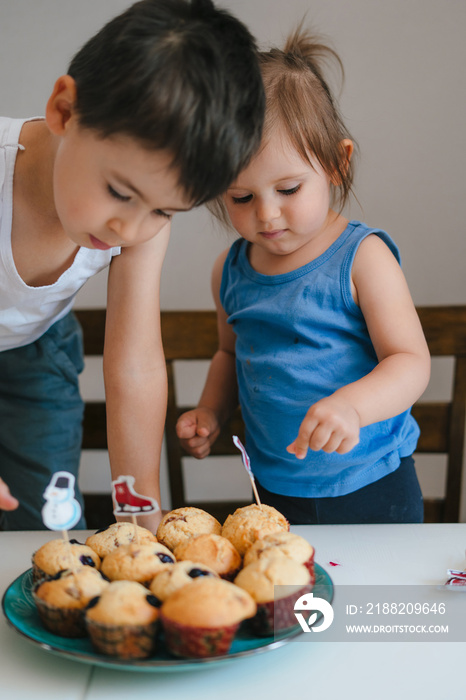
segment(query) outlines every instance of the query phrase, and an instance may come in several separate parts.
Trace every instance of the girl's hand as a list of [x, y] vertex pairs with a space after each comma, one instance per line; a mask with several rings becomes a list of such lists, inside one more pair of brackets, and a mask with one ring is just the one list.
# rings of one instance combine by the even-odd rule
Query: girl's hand
[[17, 499], [11, 495], [8, 487], [0, 477], [0, 510], [4, 510], [9, 511], [14, 510], [20, 505]]
[[359, 414], [352, 404], [334, 394], [319, 401], [310, 408], [301, 424], [297, 438], [286, 448], [288, 452], [295, 455], [299, 459], [304, 459], [309, 448], [314, 451], [322, 450], [329, 453], [334, 452], [341, 454], [348, 452], [359, 442], [360, 420]]
[[177, 422], [176, 431], [182, 446], [190, 455], [198, 459], [206, 457], [210, 452], [210, 447], [214, 443], [220, 432], [220, 426], [215, 413], [210, 409], [198, 407], [181, 415]]

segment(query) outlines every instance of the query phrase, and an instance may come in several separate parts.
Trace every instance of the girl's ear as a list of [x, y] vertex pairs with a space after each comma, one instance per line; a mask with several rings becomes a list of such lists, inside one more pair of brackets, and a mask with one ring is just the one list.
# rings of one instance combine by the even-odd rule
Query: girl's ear
[[[341, 172], [346, 173], [354, 150], [354, 145], [352, 139], [344, 139], [339, 143], [341, 154]], [[333, 185], [338, 186], [341, 184], [341, 177], [339, 173], [335, 172], [331, 179]]]
[[51, 132], [56, 135], [62, 135], [66, 128], [68, 122], [74, 113], [74, 108], [76, 100], [76, 84], [73, 78], [67, 74], [57, 79], [54, 86], [52, 93], [47, 103], [45, 117], [46, 122]]

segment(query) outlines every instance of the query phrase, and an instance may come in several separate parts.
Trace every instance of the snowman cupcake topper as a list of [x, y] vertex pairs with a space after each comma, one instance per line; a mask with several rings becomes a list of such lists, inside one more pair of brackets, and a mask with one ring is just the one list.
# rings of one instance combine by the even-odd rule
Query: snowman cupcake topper
[[68, 530], [73, 528], [79, 521], [81, 517], [81, 506], [74, 496], [75, 478], [71, 473], [64, 471], [58, 471], [53, 476], [43, 495], [46, 502], [42, 509], [42, 519], [46, 527], [52, 530], [57, 531], [61, 530], [64, 534]]
[[249, 476], [257, 504], [258, 504], [261, 509], [262, 506], [257, 489], [255, 482], [255, 478], [251, 469], [249, 456], [244, 446], [238, 436], [234, 435], [233, 434], [232, 439], [236, 447], [240, 450], [242, 457], [242, 461], [245, 468]]
[[154, 499], [140, 494], [135, 491], [134, 487], [135, 477], [127, 475], [122, 475], [112, 482], [112, 495], [114, 506], [114, 515], [119, 516], [129, 514], [132, 516], [132, 520], [135, 527], [135, 541], [139, 542], [137, 527], [136, 515], [157, 513], [160, 509], [158, 502]]

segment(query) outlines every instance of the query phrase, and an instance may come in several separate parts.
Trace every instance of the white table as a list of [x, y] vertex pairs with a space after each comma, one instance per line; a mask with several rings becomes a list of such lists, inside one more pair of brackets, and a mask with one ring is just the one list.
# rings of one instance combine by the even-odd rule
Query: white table
[[[409, 700], [457, 700], [466, 698], [464, 674], [466, 643], [430, 642], [335, 642], [289, 643], [281, 648], [219, 666], [186, 672], [146, 673], [108, 669], [63, 659], [45, 651], [19, 636], [2, 617], [0, 624], [0, 699], [6, 700], [155, 700], [160, 697], [169, 700], [237, 700], [241, 697], [280, 700], [307, 698], [356, 700]], [[307, 538], [316, 548], [316, 560], [331, 576], [337, 592], [339, 584], [443, 584], [448, 568], [465, 569], [466, 524], [425, 525], [328, 526], [301, 526], [292, 529]], [[30, 566], [31, 553], [55, 534], [48, 532], [0, 532], [0, 594], [16, 577]], [[466, 622], [466, 592], [450, 594], [463, 601]], [[88, 533], [78, 531], [72, 535], [83, 542]]]

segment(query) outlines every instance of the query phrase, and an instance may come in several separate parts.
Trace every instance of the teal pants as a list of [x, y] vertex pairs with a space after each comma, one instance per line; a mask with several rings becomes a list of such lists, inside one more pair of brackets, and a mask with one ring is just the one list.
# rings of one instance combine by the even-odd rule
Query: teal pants
[[[41, 515], [44, 502], [43, 493], [53, 474], [59, 470], [70, 471], [76, 478], [76, 498], [82, 504], [82, 497], [77, 486], [82, 436], [83, 401], [80, 395], [78, 377], [84, 366], [81, 329], [74, 315], [70, 313], [51, 327], [43, 336], [30, 345], [0, 352], [0, 475], [8, 485], [12, 494], [21, 502], [18, 510], [2, 512], [1, 528], [5, 530], [30, 530], [45, 529]], [[75, 528], [85, 528], [85, 521], [83, 516]]]

